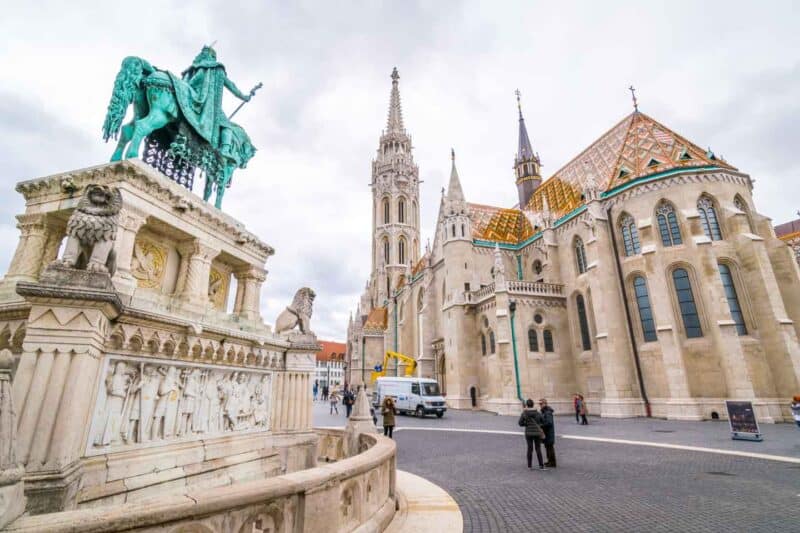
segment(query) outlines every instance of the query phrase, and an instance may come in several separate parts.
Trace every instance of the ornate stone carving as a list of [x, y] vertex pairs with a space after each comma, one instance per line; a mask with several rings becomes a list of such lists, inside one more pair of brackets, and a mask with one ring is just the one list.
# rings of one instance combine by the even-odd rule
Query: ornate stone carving
[[89, 185], [68, 222], [67, 229], [68, 238], [62, 259], [56, 262], [59, 266], [113, 274], [115, 269], [115, 253], [112, 248], [118, 225], [118, 216], [122, 203], [120, 191], [115, 187], [96, 185]]
[[133, 276], [137, 281], [138, 286], [144, 288], [160, 288], [165, 274], [167, 259], [167, 249], [148, 239], [144, 238], [140, 238], [135, 241], [131, 268], [131, 272]]
[[13, 356], [9, 350], [3, 348], [0, 352], [0, 528], [4, 527], [24, 512], [25, 506], [22, 477], [25, 469], [17, 459], [16, 449], [17, 445], [16, 432], [16, 415], [12, 399], [12, 378]]
[[228, 277], [226, 274], [215, 268], [211, 268], [209, 276], [208, 296], [209, 300], [216, 309], [224, 310], [226, 301], [225, 301], [227, 293]]
[[296, 292], [293, 302], [277, 317], [275, 325], [275, 333], [277, 334], [289, 331], [298, 326], [302, 334], [311, 333], [310, 326], [310, 321], [313, 310], [313, 301], [316, 295], [314, 291], [307, 287], [303, 287]]
[[227, 433], [270, 429], [272, 382], [272, 372], [213, 367], [206, 365], [149, 360], [124, 356], [111, 356], [106, 359], [105, 377], [96, 400], [91, 436], [87, 453], [104, 453], [157, 441], [200, 438]]

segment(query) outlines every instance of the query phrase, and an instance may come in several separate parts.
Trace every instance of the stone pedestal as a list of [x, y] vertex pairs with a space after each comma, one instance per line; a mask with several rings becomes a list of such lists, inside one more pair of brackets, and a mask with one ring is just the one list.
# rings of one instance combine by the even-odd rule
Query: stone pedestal
[[344, 438], [345, 440], [344, 444], [345, 452], [348, 457], [353, 456], [360, 453], [359, 436], [364, 433], [371, 434], [375, 434], [375, 427], [370, 410], [369, 400], [366, 393], [366, 389], [362, 387], [357, 394], [356, 403], [346, 426]]
[[16, 415], [12, 395], [12, 378], [13, 356], [9, 350], [1, 350], [0, 355], [0, 528], [4, 527], [25, 511], [26, 501], [24, 494], [24, 485], [22, 479], [24, 468], [17, 460], [16, 447]]

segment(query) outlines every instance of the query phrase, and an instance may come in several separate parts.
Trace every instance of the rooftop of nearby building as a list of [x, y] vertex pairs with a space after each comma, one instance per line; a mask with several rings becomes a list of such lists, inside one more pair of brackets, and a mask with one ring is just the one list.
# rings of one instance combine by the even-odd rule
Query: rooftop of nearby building
[[378, 330], [382, 331], [386, 329], [388, 318], [388, 311], [386, 307], [378, 307], [371, 310], [364, 324], [364, 330]]
[[344, 361], [346, 351], [346, 347], [345, 343], [320, 340], [322, 341], [318, 341], [322, 349], [316, 353], [316, 360], [324, 362], [331, 361]]
[[781, 224], [775, 226], [775, 232], [777, 237], [783, 240], [788, 240], [793, 239], [800, 236], [800, 218], [789, 222]]

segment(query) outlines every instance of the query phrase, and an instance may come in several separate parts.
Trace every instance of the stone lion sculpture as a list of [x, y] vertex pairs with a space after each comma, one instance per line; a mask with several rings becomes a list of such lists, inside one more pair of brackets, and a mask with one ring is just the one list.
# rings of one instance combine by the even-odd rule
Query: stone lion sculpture
[[296, 292], [292, 304], [279, 314], [276, 320], [275, 327], [275, 333], [281, 333], [292, 330], [297, 326], [302, 334], [311, 333], [310, 326], [310, 321], [315, 293], [311, 288], [303, 287]]
[[116, 256], [113, 246], [119, 221], [118, 216], [122, 203], [121, 193], [118, 188], [99, 185], [88, 185], [76, 209], [68, 220], [67, 229], [68, 237], [62, 258], [56, 264], [60, 266], [97, 272], [107, 273], [113, 276], [116, 264]]

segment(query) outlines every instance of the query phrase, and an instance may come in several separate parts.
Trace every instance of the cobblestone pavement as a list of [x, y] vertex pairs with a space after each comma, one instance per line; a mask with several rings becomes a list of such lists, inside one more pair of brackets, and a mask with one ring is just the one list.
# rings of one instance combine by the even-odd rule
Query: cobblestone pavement
[[[525, 469], [525, 444], [521, 435], [482, 433], [400, 430], [395, 435], [398, 445], [398, 467], [426, 478], [448, 491], [461, 507], [466, 532], [567, 531], [571, 532], [664, 531], [706, 532], [711, 531], [800, 531], [800, 465], [726, 455], [566, 439], [557, 440], [558, 468], [542, 471]], [[558, 417], [557, 433], [628, 439], [758, 452], [798, 457], [800, 433], [791, 425], [764, 426], [765, 443], [731, 442], [726, 423], [693, 423], [635, 419], [631, 420], [590, 419], [589, 427], [578, 427], [567, 417]], [[444, 419], [398, 417], [398, 427], [420, 427], [518, 431], [515, 418], [450, 410]], [[345, 416], [329, 417], [320, 405], [315, 410], [316, 425], [343, 425]]]

